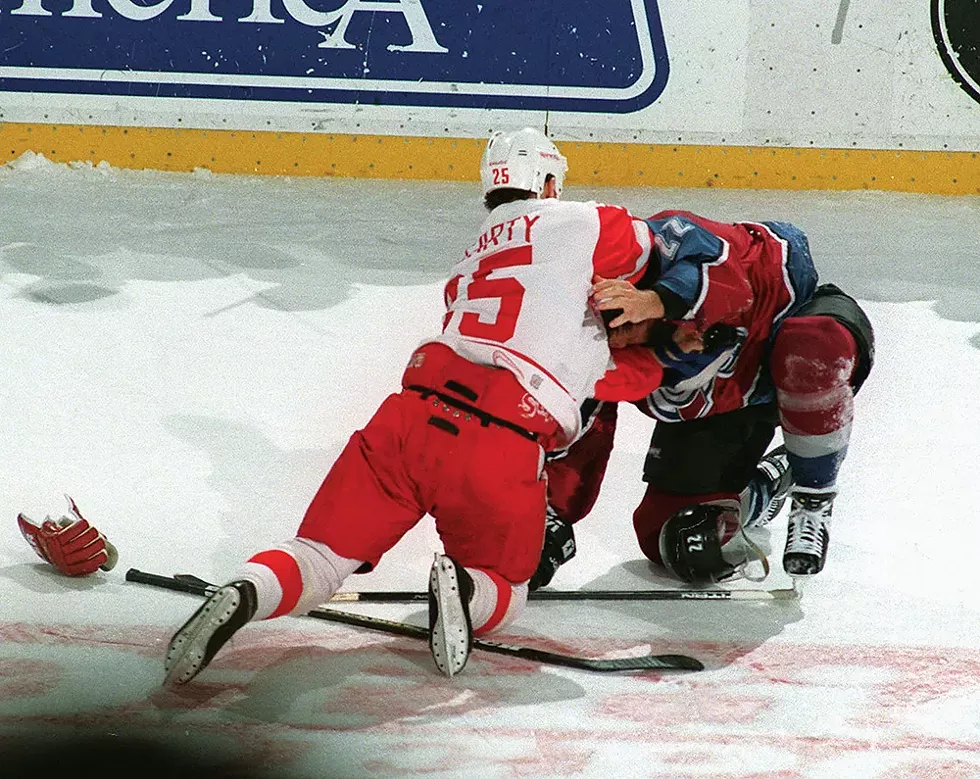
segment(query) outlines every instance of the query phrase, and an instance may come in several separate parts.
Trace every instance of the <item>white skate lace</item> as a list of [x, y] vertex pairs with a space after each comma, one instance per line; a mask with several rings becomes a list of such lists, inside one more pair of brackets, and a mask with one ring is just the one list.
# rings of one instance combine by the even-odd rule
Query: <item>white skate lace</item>
[[804, 507], [790, 516], [786, 546], [786, 553], [801, 554], [808, 554], [820, 557], [823, 553], [823, 546], [824, 540], [822, 532], [825, 526], [825, 515], [829, 514], [829, 505], [814, 511]]

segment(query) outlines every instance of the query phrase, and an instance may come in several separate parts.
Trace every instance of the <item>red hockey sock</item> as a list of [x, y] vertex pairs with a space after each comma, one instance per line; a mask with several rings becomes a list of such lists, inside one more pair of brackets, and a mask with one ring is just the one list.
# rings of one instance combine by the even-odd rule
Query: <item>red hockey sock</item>
[[781, 423], [785, 432], [806, 436], [826, 435], [849, 425], [853, 415], [853, 394], [850, 383], [858, 358], [856, 341], [848, 329], [834, 319], [824, 316], [788, 318], [779, 329], [770, 359], [770, 370], [776, 389]]
[[857, 343], [848, 329], [834, 319], [823, 316], [789, 318], [781, 327], [776, 337], [770, 361], [770, 369], [777, 393], [777, 404], [789, 460], [797, 486], [830, 490], [835, 487], [838, 471], [848, 448], [854, 409], [853, 391], [850, 383], [858, 358]]
[[548, 503], [563, 520], [573, 524], [589, 514], [597, 499], [613, 446], [617, 420], [617, 403], [606, 403], [598, 411], [584, 435], [559, 457], [549, 460], [546, 464], [548, 483]]

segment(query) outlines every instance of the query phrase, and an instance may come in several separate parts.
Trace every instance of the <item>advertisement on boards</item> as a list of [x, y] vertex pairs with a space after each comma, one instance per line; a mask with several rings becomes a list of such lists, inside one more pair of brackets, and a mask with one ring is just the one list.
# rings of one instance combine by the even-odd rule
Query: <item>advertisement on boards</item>
[[657, 0], [539, 0], [535, 2], [442, 0], [0, 0], [0, 91], [86, 95], [222, 99], [319, 103], [623, 113], [638, 111], [656, 102], [667, 84], [669, 65]]
[[933, 32], [941, 58], [953, 79], [976, 101], [980, 104], [980, 3], [975, 0], [932, 0], [932, 20]]

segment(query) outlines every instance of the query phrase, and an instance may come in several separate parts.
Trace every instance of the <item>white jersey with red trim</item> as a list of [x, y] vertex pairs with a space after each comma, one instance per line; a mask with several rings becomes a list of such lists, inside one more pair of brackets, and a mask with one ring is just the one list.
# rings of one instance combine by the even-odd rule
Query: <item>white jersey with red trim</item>
[[612, 365], [603, 321], [590, 302], [594, 275], [637, 281], [645, 270], [652, 243], [649, 227], [620, 207], [552, 199], [531, 199], [504, 204], [491, 212], [476, 243], [466, 251], [445, 288], [447, 311], [442, 335], [436, 339], [475, 363], [502, 367], [512, 372], [532, 397], [560, 424], [571, 441], [580, 433], [579, 405], [594, 394], [596, 383]]

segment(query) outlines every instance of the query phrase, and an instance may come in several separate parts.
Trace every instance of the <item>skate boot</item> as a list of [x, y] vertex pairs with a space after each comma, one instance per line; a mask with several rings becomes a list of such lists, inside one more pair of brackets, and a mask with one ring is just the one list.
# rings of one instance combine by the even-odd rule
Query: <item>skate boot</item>
[[469, 607], [474, 588], [473, 582], [468, 572], [451, 558], [445, 555], [436, 554], [430, 573], [428, 594], [429, 600], [430, 649], [436, 666], [444, 675], [451, 677], [460, 672], [466, 664], [472, 648], [472, 629]]
[[798, 488], [793, 492], [783, 564], [785, 571], [792, 576], [801, 577], [811, 576], [821, 571], [825, 564], [829, 543], [829, 531], [834, 500], [837, 494], [833, 491], [811, 491]]
[[767, 526], [781, 511], [793, 482], [785, 446], [781, 445], [765, 455], [757, 466], [757, 473], [749, 487], [753, 491], [748, 518], [744, 525], [745, 529], [761, 528]]
[[219, 649], [255, 614], [257, 607], [257, 596], [255, 587], [251, 582], [239, 580], [221, 587], [204, 604], [174, 635], [168, 648], [165, 663], [166, 678], [163, 684], [184, 684], [192, 679], [209, 664]]

